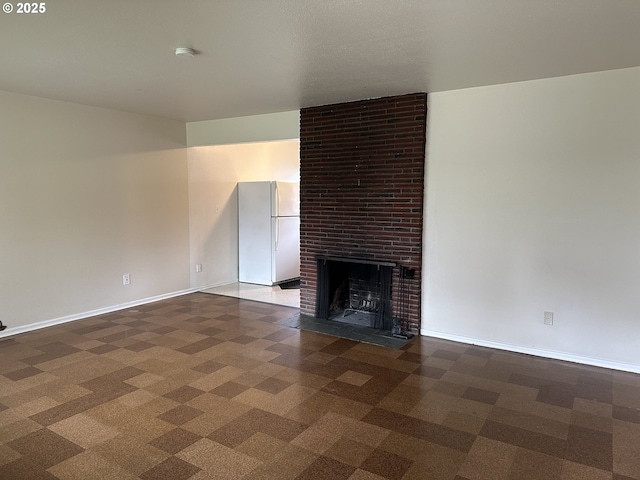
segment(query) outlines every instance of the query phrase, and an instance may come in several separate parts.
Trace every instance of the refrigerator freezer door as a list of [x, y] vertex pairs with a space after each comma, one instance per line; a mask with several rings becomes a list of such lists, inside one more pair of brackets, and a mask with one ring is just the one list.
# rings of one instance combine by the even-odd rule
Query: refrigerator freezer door
[[299, 236], [300, 222], [299, 217], [274, 217], [272, 220], [273, 255], [272, 274], [272, 283], [276, 283], [295, 278], [300, 277], [300, 240]]
[[300, 212], [299, 204], [300, 206], [299, 183], [289, 182], [275, 182], [271, 182], [271, 193], [273, 209], [271, 215], [274, 216], [299, 216]]

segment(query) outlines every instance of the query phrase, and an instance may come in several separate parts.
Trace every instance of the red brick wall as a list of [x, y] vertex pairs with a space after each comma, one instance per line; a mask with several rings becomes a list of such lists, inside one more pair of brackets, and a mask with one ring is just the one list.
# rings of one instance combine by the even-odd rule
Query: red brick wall
[[[406, 95], [302, 109], [300, 122], [301, 230], [301, 285], [300, 298], [301, 314], [315, 315], [316, 287], [316, 255], [321, 254], [396, 262], [415, 271], [415, 279], [408, 282], [409, 297], [408, 318], [415, 333], [419, 332], [422, 245], [427, 96], [424, 92]], [[392, 288], [393, 308], [398, 292], [398, 268], [395, 268]]]

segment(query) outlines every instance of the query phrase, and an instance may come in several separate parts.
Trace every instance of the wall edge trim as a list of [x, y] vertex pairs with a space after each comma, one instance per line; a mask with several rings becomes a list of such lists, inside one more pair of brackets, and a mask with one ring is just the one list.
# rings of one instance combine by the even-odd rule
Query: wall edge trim
[[191, 289], [182, 290], [145, 298], [97, 309], [32, 323], [26, 325], [15, 327], [10, 327], [0, 333], [0, 339], [17, 335], [28, 332], [37, 330], [48, 327], [109, 313], [166, 299], [198, 292], [202, 288], [189, 288]]
[[586, 357], [562, 352], [540, 349], [513, 344], [507, 344], [474, 337], [469, 337], [441, 332], [427, 329], [421, 329], [421, 335], [445, 340], [491, 348], [556, 360], [560, 360], [575, 363], [628, 372], [640, 374], [640, 365], [631, 364], [607, 360], [598, 358]]

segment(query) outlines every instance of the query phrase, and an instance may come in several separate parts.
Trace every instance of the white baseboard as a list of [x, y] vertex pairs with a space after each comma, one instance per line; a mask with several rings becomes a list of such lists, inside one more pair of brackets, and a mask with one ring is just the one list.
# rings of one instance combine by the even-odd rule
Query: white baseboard
[[506, 344], [487, 340], [440, 332], [426, 329], [421, 329], [421, 335], [431, 337], [463, 343], [503, 350], [546, 358], [566, 361], [576, 363], [629, 372], [636, 373], [640, 373], [640, 365], [629, 364], [621, 362], [611, 361], [597, 358], [587, 357], [560, 352], [551, 351], [511, 344]]
[[16, 327], [10, 327], [0, 332], [0, 338], [12, 336], [27, 332], [86, 318], [113, 312], [166, 299], [197, 292], [201, 290], [200, 288], [192, 288], [183, 290], [146, 298], [111, 306], [52, 319]]

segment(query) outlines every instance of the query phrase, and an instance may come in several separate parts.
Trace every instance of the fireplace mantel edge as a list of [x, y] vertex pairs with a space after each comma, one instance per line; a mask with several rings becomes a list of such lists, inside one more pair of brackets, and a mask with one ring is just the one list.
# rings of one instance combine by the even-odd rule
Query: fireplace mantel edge
[[366, 264], [380, 266], [395, 267], [398, 265], [396, 262], [382, 261], [366, 259], [359, 258], [353, 257], [344, 257], [325, 255], [320, 254], [315, 256], [317, 260], [333, 261], [352, 263]]

